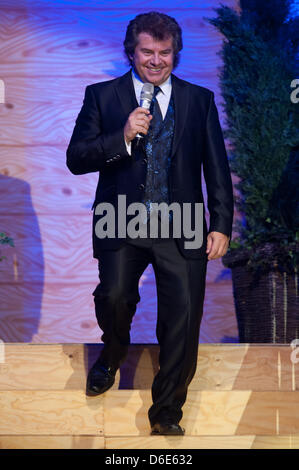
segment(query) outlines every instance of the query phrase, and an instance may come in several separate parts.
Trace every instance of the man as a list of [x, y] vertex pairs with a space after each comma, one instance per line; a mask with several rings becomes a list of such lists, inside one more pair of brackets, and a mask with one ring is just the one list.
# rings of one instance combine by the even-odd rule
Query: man
[[[153, 403], [148, 412], [152, 434], [183, 435], [185, 430], [179, 425], [189, 385], [196, 370], [200, 323], [202, 317], [207, 261], [221, 257], [226, 253], [231, 235], [233, 212], [232, 182], [213, 92], [179, 79], [171, 73], [177, 65], [182, 44], [181, 29], [175, 20], [164, 14], [152, 12], [139, 15], [129, 23], [124, 44], [132, 70], [116, 79], [87, 86], [84, 101], [67, 152], [67, 166], [74, 175], [100, 171], [100, 176], [94, 203], [93, 230], [94, 257], [98, 259], [100, 283], [93, 292], [98, 323], [103, 332], [102, 339], [104, 346], [101, 355], [89, 372], [87, 382], [87, 394], [100, 395], [113, 385], [116, 371], [125, 359], [130, 341], [130, 326], [139, 299], [138, 282], [147, 265], [152, 262], [157, 284], [158, 312], [156, 335], [160, 346], [159, 369], [152, 386]], [[203, 203], [201, 183], [201, 167], [202, 163], [207, 187], [210, 224], [208, 232], [204, 216], [202, 221], [203, 241], [200, 247], [185, 248], [186, 236], [163, 238], [160, 234], [152, 239], [149, 235], [136, 238], [130, 235], [102, 238], [97, 233], [101, 212], [97, 207], [104, 202], [110, 202], [115, 209], [119, 208], [119, 195], [125, 195], [127, 207], [134, 202], [145, 203], [146, 217], [140, 225], [149, 226], [152, 203], [176, 203], [181, 207], [186, 203]], [[141, 89], [147, 81], [156, 87], [150, 111], [139, 106]], [[120, 217], [115, 217], [116, 232], [120, 224]], [[169, 224], [174, 223], [170, 211]]]

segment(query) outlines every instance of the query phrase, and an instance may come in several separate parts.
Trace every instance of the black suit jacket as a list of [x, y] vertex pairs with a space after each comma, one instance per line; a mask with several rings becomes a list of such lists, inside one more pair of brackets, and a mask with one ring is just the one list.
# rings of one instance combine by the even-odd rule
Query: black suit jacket
[[[203, 243], [200, 249], [190, 249], [184, 247], [185, 238], [183, 232], [181, 238], [176, 239], [181, 253], [188, 258], [199, 258], [205, 256], [207, 232], [218, 231], [231, 237], [233, 214], [233, 197], [232, 184], [226, 152], [213, 92], [203, 87], [195, 85], [180, 79], [172, 74], [172, 85], [175, 113], [175, 126], [169, 174], [169, 187], [170, 201], [181, 204], [185, 202], [193, 203], [198, 202], [204, 203], [202, 191], [201, 172], [202, 164], [207, 188], [210, 222], [208, 231], [205, 217], [203, 221]], [[129, 115], [138, 105], [130, 72], [122, 76], [109, 81], [93, 84], [86, 87], [83, 105], [77, 118], [75, 127], [67, 151], [67, 165], [71, 172], [76, 175], [92, 172], [100, 172], [93, 208], [100, 202], [111, 202], [117, 211], [118, 194], [126, 195], [127, 205], [133, 202], [141, 202], [146, 180], [146, 163], [143, 151], [132, 146], [132, 157], [128, 154], [124, 140], [123, 129]], [[100, 217], [93, 213], [93, 251], [95, 259], [103, 249], [116, 249], [126, 242], [124, 238], [98, 238], [95, 233], [95, 225]]]

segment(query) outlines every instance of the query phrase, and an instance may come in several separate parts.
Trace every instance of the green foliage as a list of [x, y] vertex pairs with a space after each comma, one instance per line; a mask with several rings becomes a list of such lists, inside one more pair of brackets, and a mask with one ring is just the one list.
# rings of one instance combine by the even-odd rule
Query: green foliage
[[290, 2], [287, 0], [269, 0], [265, 3], [254, 0], [241, 0], [242, 10], [240, 14], [228, 7], [223, 5], [216, 9], [217, 17], [207, 20], [221, 32], [225, 39], [220, 54], [224, 63], [220, 73], [220, 84], [226, 118], [224, 135], [228, 138], [232, 150], [229, 159], [232, 172], [239, 177], [235, 187], [236, 191], [235, 202], [236, 208], [243, 216], [243, 220], [235, 222], [234, 229], [238, 234], [237, 238], [231, 242], [229, 252], [236, 250], [247, 252], [249, 260], [247, 265], [253, 268], [269, 265], [273, 260], [265, 261], [265, 253], [260, 248], [265, 244], [278, 244], [280, 248], [275, 253], [288, 265], [298, 265], [299, 202], [298, 191], [299, 143], [299, 104], [292, 103], [290, 96], [292, 91], [290, 84], [298, 72], [296, 59], [298, 54], [298, 29], [293, 27], [298, 23], [298, 18], [289, 18]]
[[[5, 233], [1, 232], [0, 233], [0, 245], [8, 244], [9, 245], [13, 247], [14, 247], [14, 243], [12, 238], [7, 236]], [[4, 256], [0, 256], [0, 261], [1, 261], [7, 257]]]

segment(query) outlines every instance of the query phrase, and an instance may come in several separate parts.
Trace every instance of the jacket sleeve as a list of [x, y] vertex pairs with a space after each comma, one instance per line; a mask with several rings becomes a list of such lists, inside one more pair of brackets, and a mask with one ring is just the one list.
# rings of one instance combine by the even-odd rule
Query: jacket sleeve
[[92, 86], [86, 86], [85, 95], [82, 107], [79, 113], [66, 154], [66, 162], [67, 166], [72, 173], [77, 175], [82, 174], [99, 171], [112, 166], [118, 161], [129, 157], [126, 147], [124, 138], [123, 127], [113, 132], [103, 134], [101, 130], [101, 114], [97, 104]]
[[210, 221], [209, 232], [215, 231], [223, 233], [231, 238], [234, 207], [232, 181], [222, 132], [219, 120], [218, 112], [214, 100], [214, 92], [211, 93], [206, 125], [206, 136], [205, 149], [203, 159], [203, 166], [204, 174], [207, 190], [207, 200], [210, 217]]

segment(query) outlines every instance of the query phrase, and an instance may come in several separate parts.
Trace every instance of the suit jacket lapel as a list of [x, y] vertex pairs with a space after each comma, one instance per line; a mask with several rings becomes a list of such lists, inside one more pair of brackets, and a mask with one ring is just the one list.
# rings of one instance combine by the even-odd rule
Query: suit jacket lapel
[[172, 89], [174, 102], [175, 116], [175, 125], [173, 142], [171, 156], [172, 157], [174, 156], [183, 133], [187, 115], [189, 102], [189, 89], [187, 85], [181, 80], [172, 74]]
[[[173, 142], [171, 154], [171, 158], [174, 156], [183, 133], [187, 115], [189, 102], [189, 89], [185, 82], [179, 79], [179, 78], [172, 74], [171, 76], [172, 80], [172, 88], [175, 112], [175, 125]], [[121, 106], [126, 116], [128, 116], [135, 108], [139, 106], [136, 97], [132, 78], [131, 70], [118, 79], [115, 85], [115, 91], [121, 104]]]
[[116, 93], [121, 104], [123, 111], [127, 117], [135, 108], [139, 106], [138, 101], [137, 103], [131, 72], [131, 70], [124, 75], [120, 77], [116, 84], [115, 89]]

